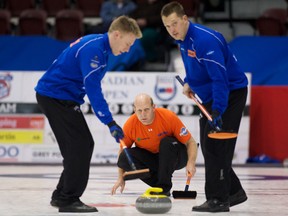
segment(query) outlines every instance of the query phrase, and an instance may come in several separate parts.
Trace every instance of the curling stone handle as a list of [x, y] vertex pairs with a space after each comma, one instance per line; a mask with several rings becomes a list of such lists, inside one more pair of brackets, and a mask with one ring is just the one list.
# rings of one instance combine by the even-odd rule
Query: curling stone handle
[[[154, 193], [159, 193], [163, 192], [163, 189], [158, 187], [150, 187], [152, 188], [148, 188], [142, 195], [142, 197], [153, 198], [164, 198], [168, 196], [161, 194], [153, 194]], [[152, 192], [152, 195], [151, 193]]]

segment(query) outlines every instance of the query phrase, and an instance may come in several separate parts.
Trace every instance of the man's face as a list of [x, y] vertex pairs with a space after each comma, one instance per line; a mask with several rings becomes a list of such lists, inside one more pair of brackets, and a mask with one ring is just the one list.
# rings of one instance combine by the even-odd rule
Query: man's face
[[133, 45], [136, 39], [136, 36], [131, 33], [122, 33], [118, 31], [115, 31], [113, 35], [113, 41], [111, 44], [112, 53], [116, 56], [126, 52], [129, 52], [130, 47]]
[[185, 15], [182, 17], [178, 17], [176, 13], [173, 13], [168, 16], [169, 17], [162, 16], [162, 21], [166, 29], [170, 35], [172, 37], [176, 40], [184, 40], [186, 36], [189, 24], [189, 22], [187, 16]]
[[151, 105], [151, 101], [149, 100], [145, 100], [147, 101], [139, 101], [134, 103], [134, 111], [138, 118], [140, 122], [144, 125], [149, 125], [153, 122], [155, 114], [154, 112], [155, 108], [155, 105]]

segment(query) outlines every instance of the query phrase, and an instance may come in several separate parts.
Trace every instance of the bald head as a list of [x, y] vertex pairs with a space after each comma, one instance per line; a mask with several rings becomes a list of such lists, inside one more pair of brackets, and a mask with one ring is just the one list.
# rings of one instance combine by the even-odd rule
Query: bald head
[[144, 104], [148, 105], [150, 105], [148, 104], [153, 105], [153, 101], [151, 97], [147, 94], [143, 93], [139, 94], [135, 97], [134, 103], [134, 107], [138, 105]]
[[153, 99], [148, 95], [144, 93], [141, 93], [135, 97], [134, 104], [134, 111], [138, 118], [141, 123], [145, 125], [148, 125], [152, 123], [154, 119], [154, 112], [155, 106], [153, 102]]

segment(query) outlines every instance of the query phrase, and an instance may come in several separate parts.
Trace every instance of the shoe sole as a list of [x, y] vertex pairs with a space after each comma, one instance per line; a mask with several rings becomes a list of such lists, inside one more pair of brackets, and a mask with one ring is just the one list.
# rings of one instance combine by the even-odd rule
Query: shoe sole
[[98, 213], [98, 211], [96, 212], [60, 212], [57, 214], [62, 215], [82, 215], [80, 216], [85, 215], [95, 215], [93, 214]]
[[76, 210], [72, 211], [66, 210], [66, 211], [61, 209], [60, 207], [59, 209], [59, 213], [66, 213], [68, 214], [75, 213], [77, 214], [82, 213], [80, 214], [85, 213], [93, 213], [98, 212], [98, 209], [95, 209], [91, 210], [93, 209], [89, 210], [77, 210], [79, 211]]
[[55, 203], [51, 203], [50, 201], [50, 205], [55, 208], [59, 208], [59, 205]]
[[230, 207], [240, 204], [244, 202], [249, 198], [247, 197], [244, 198], [240, 200], [235, 201], [237, 202], [231, 203], [230, 202]]
[[197, 212], [206, 212], [210, 213], [208, 212], [212, 213], [223, 212], [228, 212], [231, 210], [229, 209], [222, 210], [216, 211], [210, 211], [200, 210], [196, 210], [192, 209], [192, 211]]

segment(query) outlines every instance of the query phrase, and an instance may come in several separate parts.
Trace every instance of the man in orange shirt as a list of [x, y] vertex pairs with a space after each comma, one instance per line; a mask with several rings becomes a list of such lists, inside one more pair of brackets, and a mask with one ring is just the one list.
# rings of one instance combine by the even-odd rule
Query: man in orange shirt
[[[195, 164], [197, 153], [197, 144], [188, 130], [175, 113], [164, 108], [156, 108], [151, 97], [149, 95], [141, 93], [142, 94], [137, 95], [134, 102], [134, 114], [130, 116], [124, 125], [123, 130], [125, 135], [123, 139], [126, 145], [130, 155], [137, 169], [142, 169], [149, 168], [151, 176], [150, 178], [140, 179], [151, 187], [159, 187], [163, 189], [163, 194], [170, 196], [170, 191], [172, 187], [172, 183], [171, 179], [174, 171], [186, 167], [186, 175], [190, 174], [194, 176], [196, 169]], [[119, 192], [123, 192], [125, 185], [123, 175], [125, 171], [131, 171], [131, 168], [127, 159], [122, 149], [120, 149], [118, 158], [119, 176], [117, 181], [113, 187], [111, 193], [115, 195], [117, 188], [121, 187]], [[131, 146], [135, 143], [135, 147]]]

